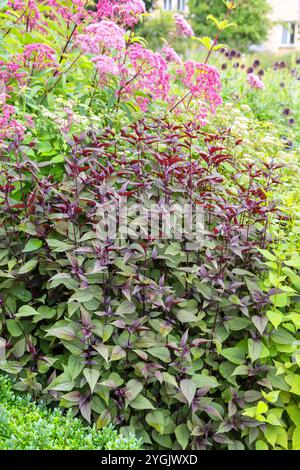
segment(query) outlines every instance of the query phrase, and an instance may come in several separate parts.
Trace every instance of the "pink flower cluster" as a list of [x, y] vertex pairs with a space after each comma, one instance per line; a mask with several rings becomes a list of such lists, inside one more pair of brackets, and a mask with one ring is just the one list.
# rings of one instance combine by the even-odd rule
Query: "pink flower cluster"
[[124, 36], [125, 34], [124, 30], [115, 23], [108, 20], [103, 20], [98, 23], [91, 24], [86, 27], [83, 33], [78, 35], [76, 39], [76, 44], [80, 47], [83, 52], [99, 55], [102, 55], [106, 51], [111, 53], [113, 50], [120, 51], [125, 50], [125, 40]]
[[[95, 15], [93, 11], [86, 8], [86, 4], [87, 4], [86, 0], [71, 0], [70, 5], [66, 5], [65, 2], [57, 0], [45, 0], [45, 4], [54, 8], [55, 12], [53, 15], [53, 19], [55, 19], [57, 14], [61, 16], [67, 23], [73, 23], [77, 25], [81, 24], [83, 21], [88, 20]], [[50, 15], [52, 16], [50, 11]]]
[[32, 70], [42, 70], [46, 69], [50, 67], [56, 68], [59, 66], [56, 60], [56, 53], [54, 49], [45, 44], [37, 43], [33, 43], [25, 46], [22, 54], [20, 54], [16, 57], [16, 61], [20, 63], [24, 66], [29, 68]]
[[179, 36], [186, 37], [190, 37], [194, 35], [194, 32], [191, 26], [185, 18], [180, 14], [175, 14], [174, 16], [175, 20], [176, 30], [176, 35]]
[[23, 85], [25, 82], [26, 72], [19, 70], [21, 69], [21, 65], [14, 62], [9, 62], [5, 63], [2, 59], [0, 62], [0, 105], [3, 105], [10, 97], [9, 92], [14, 90], [13, 83], [16, 79], [17, 85]]
[[179, 56], [175, 50], [170, 46], [167, 44], [162, 48], [162, 52], [164, 56], [166, 61], [172, 63], [176, 63], [180, 64], [181, 62], [181, 60]]
[[104, 55], [100, 55], [93, 58], [92, 61], [95, 65], [98, 72], [99, 78], [99, 85], [104, 85], [107, 83], [109, 76], [115, 76], [119, 75], [119, 68], [118, 64], [114, 58]]
[[115, 2], [112, 0], [99, 0], [97, 4], [97, 14], [99, 19], [108, 18], [113, 18], [114, 14], [114, 8]]
[[124, 25], [131, 27], [138, 23], [140, 16], [146, 11], [145, 4], [143, 0], [100, 0], [97, 5], [97, 12], [99, 18], [109, 18], [114, 19]]
[[36, 26], [38, 22], [41, 18], [41, 15], [38, 8], [36, 0], [11, 0], [8, 2], [8, 6], [9, 6], [20, 13], [24, 19], [28, 29], [31, 30]]
[[220, 95], [221, 89], [221, 82], [220, 75], [216, 67], [196, 62], [191, 59], [184, 64], [184, 68], [178, 71], [182, 81], [189, 91], [189, 92], [192, 97], [197, 99], [197, 104], [198, 110], [197, 117], [203, 125], [207, 123], [208, 112], [213, 114], [222, 103], [222, 99]]
[[248, 78], [247, 78], [249, 83], [251, 87], [251, 88], [260, 89], [264, 89], [265, 87], [265, 86], [261, 79], [256, 75], [252, 73], [250, 73], [249, 75], [248, 73]]
[[2, 112], [0, 115], [0, 144], [3, 144], [7, 140], [13, 140], [18, 143], [24, 139], [25, 129], [17, 120], [12, 117], [15, 112], [15, 108], [10, 105], [4, 105], [2, 108]]
[[20, 70], [22, 66], [18, 63], [14, 62], [5, 62], [1, 60], [0, 61], [0, 80], [4, 82], [6, 86], [7, 85], [13, 81], [14, 80], [15, 80], [20, 84], [24, 82], [24, 78], [26, 74], [25, 72]]
[[128, 49], [127, 56], [131, 65], [122, 71], [124, 75], [121, 84], [121, 89], [120, 94], [124, 94], [134, 96], [136, 92], [141, 92], [149, 96], [136, 96], [136, 100], [143, 112], [147, 110], [149, 103], [152, 99], [166, 98], [170, 89], [170, 77], [167, 68], [167, 64], [161, 55], [145, 48], [140, 44], [134, 44]]

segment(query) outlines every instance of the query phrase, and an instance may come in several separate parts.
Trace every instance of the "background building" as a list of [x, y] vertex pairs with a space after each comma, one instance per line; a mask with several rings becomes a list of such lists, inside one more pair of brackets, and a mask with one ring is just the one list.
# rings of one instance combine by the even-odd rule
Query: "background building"
[[188, 0], [156, 0], [155, 5], [155, 9], [159, 9], [165, 11], [173, 11], [188, 12]]
[[272, 10], [271, 15], [271, 19], [274, 25], [269, 34], [268, 40], [263, 45], [263, 50], [271, 51], [277, 53], [281, 53], [292, 52], [293, 49], [298, 50], [300, 49], [300, 31], [299, 27], [300, 21], [300, 0], [269, 0]]

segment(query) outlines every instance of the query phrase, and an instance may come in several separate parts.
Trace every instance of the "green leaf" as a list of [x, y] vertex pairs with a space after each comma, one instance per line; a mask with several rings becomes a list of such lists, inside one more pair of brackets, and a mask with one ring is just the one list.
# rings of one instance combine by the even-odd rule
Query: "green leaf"
[[279, 328], [276, 332], [271, 335], [271, 339], [277, 344], [292, 345], [292, 344], [295, 340], [294, 336], [286, 331], [285, 329], [281, 328]]
[[100, 376], [100, 372], [98, 370], [89, 368], [85, 368], [83, 371], [83, 374], [87, 381], [90, 387], [92, 394], [94, 390], [98, 380]]
[[262, 440], [258, 440], [255, 445], [257, 451], [258, 450], [267, 450], [269, 449], [267, 444], [263, 441]]
[[260, 253], [262, 253], [264, 257], [270, 261], [276, 261], [276, 256], [271, 253], [268, 251], [264, 249], [259, 249]]
[[18, 273], [21, 274], [25, 274], [30, 272], [34, 270], [36, 267], [38, 263], [38, 261], [37, 259], [33, 259], [27, 262], [20, 268]]
[[194, 381], [190, 379], [185, 379], [180, 381], [180, 389], [183, 395], [186, 399], [189, 405], [190, 406], [195, 396], [196, 391], [197, 387]]
[[194, 375], [193, 376], [193, 382], [196, 384], [197, 388], [215, 388], [219, 386], [219, 384], [215, 377], [203, 375], [201, 374], [196, 374]]
[[221, 355], [234, 364], [239, 365], [243, 364], [245, 361], [245, 355], [244, 351], [240, 348], [236, 347], [231, 347], [233, 348], [227, 348], [221, 351], [220, 355]]
[[180, 309], [176, 314], [177, 319], [182, 323], [198, 322], [198, 319], [194, 314], [187, 310]]
[[163, 372], [162, 375], [162, 377], [165, 382], [170, 384], [171, 385], [172, 385], [177, 388], [178, 387], [175, 377], [170, 374], [166, 372]]
[[293, 433], [292, 440], [292, 449], [295, 450], [300, 450], [300, 427], [296, 427]]
[[250, 322], [248, 319], [236, 317], [224, 322], [224, 326], [230, 330], [233, 331], [239, 331], [244, 329], [248, 327], [250, 323]]
[[75, 380], [79, 375], [82, 371], [85, 365], [85, 359], [79, 356], [70, 355], [68, 361], [68, 365], [69, 366], [65, 367], [65, 372], [67, 372], [72, 380]]
[[199, 42], [204, 45], [207, 50], [210, 50], [212, 46], [213, 42], [210, 37], [194, 38], [193, 36], [193, 39], [197, 40]]
[[265, 402], [261, 401], [259, 401], [256, 408], [256, 415], [259, 415], [267, 412], [268, 410], [268, 406]]
[[286, 408], [286, 410], [288, 415], [295, 425], [296, 426], [300, 428], [300, 410], [298, 406], [296, 405], [291, 405]]
[[281, 293], [274, 295], [270, 296], [270, 300], [273, 304], [275, 307], [280, 308], [287, 307], [285, 306], [289, 305], [290, 299], [288, 294], [286, 293]]
[[28, 305], [22, 305], [16, 315], [18, 317], [26, 317], [31, 316], [38, 315], [38, 312], [32, 307]]
[[190, 432], [188, 426], [185, 424], [181, 424], [177, 426], [175, 430], [175, 435], [177, 439], [177, 440], [184, 451], [187, 448], [189, 441], [190, 436]]
[[148, 349], [147, 352], [153, 356], [159, 359], [163, 362], [167, 363], [171, 362], [171, 359], [169, 350], [165, 347], [160, 346], [156, 346]]
[[115, 313], [115, 315], [124, 316], [122, 315], [130, 314], [134, 313], [136, 311], [136, 307], [134, 303], [130, 302], [127, 299], [120, 304]]
[[74, 382], [72, 381], [68, 375], [68, 374], [63, 373], [53, 380], [45, 390], [49, 390], [64, 391], [68, 392], [73, 390], [74, 386]]
[[140, 393], [143, 389], [143, 387], [142, 383], [137, 380], [133, 379], [131, 380], [129, 380], [126, 386], [125, 391], [125, 396], [128, 403], [132, 402]]
[[288, 267], [289, 266], [293, 267], [297, 269], [300, 269], [300, 256], [295, 254], [292, 257], [289, 261], [285, 261], [285, 263]]
[[283, 426], [281, 422], [277, 416], [273, 413], [269, 413], [267, 417], [267, 421], [270, 425], [275, 426]]
[[23, 332], [17, 321], [11, 319], [6, 321], [6, 325], [9, 332], [12, 337], [18, 337], [22, 335], [23, 333]]
[[74, 250], [74, 245], [71, 245], [65, 242], [55, 239], [47, 239], [47, 243], [50, 249], [54, 252], [59, 253], [63, 253], [72, 250]]
[[142, 395], [138, 395], [130, 404], [131, 407], [135, 409], [140, 410], [150, 409], [154, 410], [155, 408], [151, 402], [147, 398]]
[[275, 328], [276, 330], [281, 323], [282, 323], [283, 319], [283, 315], [278, 311], [273, 311], [269, 310], [266, 314], [269, 320], [273, 325]]
[[267, 441], [274, 447], [276, 443], [278, 433], [277, 428], [276, 426], [267, 426], [267, 427], [264, 432], [264, 435]]
[[164, 432], [165, 421], [163, 413], [160, 411], [153, 411], [155, 412], [148, 413], [146, 416], [146, 422], [152, 427], [160, 434], [162, 435]]
[[261, 335], [263, 335], [263, 333], [268, 323], [268, 318], [266, 317], [260, 316], [256, 316], [256, 315], [251, 318], [253, 323]]
[[37, 250], [42, 247], [43, 243], [42, 240], [36, 239], [32, 238], [34, 239], [30, 239], [26, 244], [23, 250], [23, 253], [32, 252]]
[[93, 345], [93, 348], [103, 357], [106, 362], [107, 363], [108, 363], [109, 351], [108, 347], [103, 344], [97, 343], [99, 344]]
[[300, 396], [300, 375], [292, 374], [290, 374], [285, 377], [285, 380], [288, 384], [291, 387], [290, 392]]
[[119, 346], [115, 346], [112, 351], [110, 359], [110, 361], [115, 361], [120, 359], [126, 357], [126, 353], [123, 348], [122, 348]]
[[256, 340], [256, 341], [252, 339], [248, 339], [248, 353], [251, 360], [253, 362], [260, 358], [262, 352], [263, 346], [261, 342]]
[[47, 333], [46, 336], [51, 336], [59, 338], [64, 340], [69, 341], [73, 340], [75, 338], [75, 334], [74, 325], [71, 323], [64, 321], [60, 321], [56, 323], [55, 322], [54, 326], [46, 329]]

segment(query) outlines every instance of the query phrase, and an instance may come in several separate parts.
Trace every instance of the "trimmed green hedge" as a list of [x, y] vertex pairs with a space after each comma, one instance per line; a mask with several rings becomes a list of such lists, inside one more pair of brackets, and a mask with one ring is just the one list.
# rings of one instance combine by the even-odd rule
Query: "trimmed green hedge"
[[80, 419], [72, 417], [70, 410], [65, 416], [60, 409], [49, 410], [44, 404], [37, 404], [33, 402], [30, 396], [21, 396], [14, 393], [11, 384], [8, 379], [2, 376], [0, 379], [0, 450], [121, 450], [136, 450], [140, 449], [140, 442], [133, 436], [126, 438], [120, 435], [110, 426], [98, 432], [95, 427], [86, 427]]

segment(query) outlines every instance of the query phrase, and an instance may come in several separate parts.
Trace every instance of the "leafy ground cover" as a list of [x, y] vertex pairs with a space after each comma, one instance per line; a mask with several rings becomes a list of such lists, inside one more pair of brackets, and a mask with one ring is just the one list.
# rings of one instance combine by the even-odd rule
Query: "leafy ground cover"
[[[138, 446], [131, 434], [142, 440], [144, 448], [173, 449], [299, 449], [299, 267], [299, 87], [297, 58], [292, 64], [280, 62], [268, 69], [219, 43], [222, 31], [228, 29], [233, 2], [225, 2], [228, 16], [222, 23], [214, 18], [216, 39], [195, 38], [192, 28], [182, 16], [175, 15], [169, 34], [158, 53], [151, 50], [134, 29], [144, 11], [143, 2], [104, 1], [94, 2], [51, 1], [3, 2], [2, 7], [0, 151], [0, 369], [11, 376], [16, 390], [33, 394], [36, 400], [70, 410], [65, 418], [57, 410], [53, 416], [72, 422], [85, 443], [91, 433], [102, 447], [116, 436], [111, 424], [125, 437], [120, 446]], [[204, 218], [205, 238], [197, 248], [190, 249], [187, 231], [183, 237], [168, 240], [161, 225], [155, 234], [146, 232], [142, 216], [131, 212], [131, 229], [120, 245], [112, 237], [98, 238], [102, 210], [118, 211], [120, 198], [125, 198], [129, 208], [178, 205], [201, 209]], [[200, 43], [202, 61], [182, 58], [172, 46], [182, 47], [185, 41]], [[76, 415], [96, 427], [83, 429]]]

